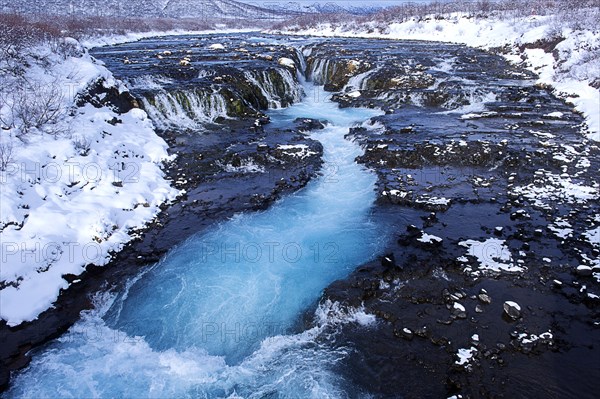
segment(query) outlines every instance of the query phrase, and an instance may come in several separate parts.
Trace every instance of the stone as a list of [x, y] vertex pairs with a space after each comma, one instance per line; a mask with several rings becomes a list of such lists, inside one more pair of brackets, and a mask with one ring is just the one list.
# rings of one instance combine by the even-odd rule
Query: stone
[[587, 277], [591, 276], [593, 272], [591, 267], [583, 265], [581, 265], [577, 267], [576, 272], [578, 276]]
[[520, 305], [515, 302], [511, 301], [505, 301], [503, 305], [503, 308], [504, 312], [510, 319], [515, 320], [519, 319], [521, 316], [521, 309]]
[[478, 293], [478, 298], [482, 303], [486, 304], [490, 304], [492, 301], [491, 297], [486, 293], [480, 293], [479, 295]]

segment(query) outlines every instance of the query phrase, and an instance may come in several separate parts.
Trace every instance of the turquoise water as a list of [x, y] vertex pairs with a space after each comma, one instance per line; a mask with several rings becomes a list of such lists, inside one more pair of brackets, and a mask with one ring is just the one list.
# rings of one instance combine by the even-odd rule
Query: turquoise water
[[[339, 109], [320, 87], [305, 86], [306, 97], [302, 103], [270, 113], [275, 125], [302, 117], [325, 119], [331, 123], [324, 129], [311, 134], [324, 145], [324, 174], [296, 194], [283, 199], [264, 212], [239, 215], [207, 232], [195, 236], [171, 251], [159, 262], [131, 280], [124, 292], [99, 298], [97, 309], [89, 312], [65, 335], [34, 356], [31, 366], [15, 378], [8, 396], [58, 397], [340, 397], [348, 389], [335, 373], [335, 365], [344, 355], [343, 349], [333, 350], [321, 336], [329, 318], [340, 317], [340, 312], [319, 308], [320, 322], [312, 329], [298, 333], [298, 318], [318, 300], [324, 288], [374, 256], [383, 245], [382, 234], [368, 217], [374, 200], [375, 175], [353, 162], [362, 150], [344, 137], [350, 126], [376, 115], [376, 111], [364, 109]], [[353, 314], [354, 320], [369, 322], [369, 316]]]

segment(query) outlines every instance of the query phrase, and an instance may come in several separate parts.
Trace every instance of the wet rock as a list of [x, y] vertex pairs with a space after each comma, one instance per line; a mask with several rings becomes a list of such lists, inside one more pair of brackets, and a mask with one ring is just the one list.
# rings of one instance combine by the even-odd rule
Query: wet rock
[[414, 335], [413, 331], [408, 328], [402, 328], [401, 332], [400, 330], [399, 332], [399, 336], [409, 341], [413, 339]]
[[510, 319], [515, 320], [519, 319], [521, 316], [521, 307], [516, 302], [510, 301], [505, 301], [503, 305], [504, 314], [506, 314]]
[[592, 276], [593, 272], [592, 268], [588, 266], [582, 265], [581, 265], [576, 268], [576, 274], [579, 276], [583, 277], [587, 277]]
[[326, 121], [318, 120], [310, 118], [298, 118], [294, 120], [294, 123], [296, 123], [299, 130], [309, 131], [316, 130], [324, 129], [327, 122]]
[[482, 289], [480, 293], [477, 296], [478, 300], [485, 304], [490, 304], [492, 301], [491, 297], [489, 295], [486, 291]]
[[394, 269], [398, 266], [396, 266], [395, 258], [393, 253], [391, 253], [386, 255], [381, 258], [381, 265], [387, 269]]

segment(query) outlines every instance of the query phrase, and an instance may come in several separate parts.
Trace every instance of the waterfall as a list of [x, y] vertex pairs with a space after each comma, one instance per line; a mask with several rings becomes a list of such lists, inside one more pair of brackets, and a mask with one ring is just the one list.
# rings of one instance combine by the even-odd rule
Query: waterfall
[[162, 89], [151, 97], [144, 96], [142, 100], [144, 108], [154, 122], [157, 127], [163, 129], [176, 127], [179, 128], [199, 128], [202, 124], [215, 122], [219, 118], [228, 118], [228, 113], [226, 99], [218, 92], [207, 92], [197, 89], [168, 92]]
[[282, 108], [300, 101], [302, 96], [303, 92], [301, 87], [290, 71], [286, 69], [278, 68], [259, 71], [245, 71], [244, 75], [247, 80], [258, 89], [267, 101], [269, 108]]
[[[322, 85], [328, 82], [328, 77], [335, 73], [335, 64], [332, 65], [332, 61], [329, 59], [324, 59], [319, 58], [310, 60], [308, 72], [307, 79], [313, 81], [315, 84]], [[329, 70], [333, 67], [333, 71]]]
[[367, 71], [356, 75], [350, 78], [343, 91], [364, 90], [366, 89], [366, 83], [371, 75], [375, 74], [380, 68], [374, 68]]

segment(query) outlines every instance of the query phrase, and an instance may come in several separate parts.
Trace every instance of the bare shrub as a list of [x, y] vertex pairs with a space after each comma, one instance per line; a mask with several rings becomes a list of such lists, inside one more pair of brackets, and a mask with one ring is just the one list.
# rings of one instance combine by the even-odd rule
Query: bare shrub
[[20, 138], [28, 134], [34, 128], [39, 129], [46, 126], [49, 133], [56, 136], [57, 132], [55, 128], [45, 125], [56, 124], [65, 113], [64, 104], [64, 97], [60, 85], [56, 82], [45, 84], [34, 82], [28, 82], [8, 95], [12, 97], [6, 102], [9, 103], [12, 120], [9, 126], [18, 128]]
[[81, 156], [86, 156], [89, 154], [91, 147], [91, 140], [84, 136], [76, 136], [73, 140], [74, 148], [78, 151]]
[[13, 147], [12, 142], [9, 141], [5, 143], [0, 143], [0, 171], [6, 171], [7, 166], [12, 162], [13, 156]]

